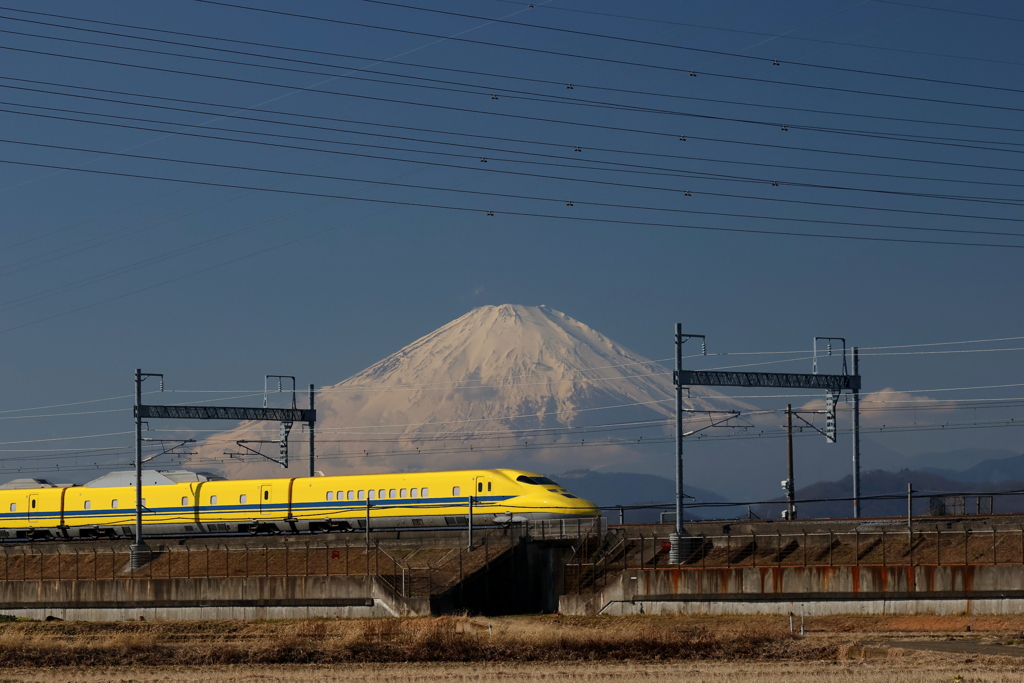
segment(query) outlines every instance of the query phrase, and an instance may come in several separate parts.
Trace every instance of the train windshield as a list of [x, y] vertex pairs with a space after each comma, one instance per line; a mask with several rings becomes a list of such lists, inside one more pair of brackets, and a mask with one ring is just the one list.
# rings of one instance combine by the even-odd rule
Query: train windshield
[[557, 482], [545, 477], [529, 477], [521, 474], [516, 481], [536, 485], [560, 486]]

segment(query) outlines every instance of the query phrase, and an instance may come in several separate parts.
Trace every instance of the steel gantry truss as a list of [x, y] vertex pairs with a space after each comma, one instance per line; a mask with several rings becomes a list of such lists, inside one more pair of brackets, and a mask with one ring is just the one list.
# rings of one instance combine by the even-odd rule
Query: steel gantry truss
[[[160, 391], [164, 388], [163, 375], [158, 373], [143, 373], [140, 368], [135, 370], [135, 399], [134, 414], [136, 426], [136, 456], [135, 460], [136, 480], [136, 503], [135, 542], [131, 547], [131, 566], [135, 570], [149, 560], [149, 548], [144, 542], [142, 530], [142, 466], [144, 461], [142, 453], [142, 420], [147, 419], [192, 419], [205, 420], [216, 419], [240, 421], [272, 421], [282, 423], [282, 448], [286, 449], [287, 433], [294, 422], [304, 422], [308, 425], [309, 447], [309, 476], [315, 476], [314, 428], [316, 417], [314, 406], [314, 386], [309, 384], [309, 409], [296, 409], [294, 377], [288, 377], [293, 380], [291, 408], [267, 408], [267, 391], [266, 380], [271, 377], [281, 379], [287, 376], [269, 375], [265, 377], [264, 408], [180, 405], [142, 405], [142, 382], [149, 377], [160, 377]], [[287, 467], [287, 459], [282, 462], [268, 458]]]
[[858, 349], [853, 347], [853, 374], [846, 374], [844, 339], [844, 373], [839, 375], [817, 374], [817, 340], [822, 338], [815, 338], [815, 372], [811, 374], [719, 371], [695, 371], [682, 369], [682, 346], [689, 338], [700, 338], [704, 343], [705, 335], [682, 334], [680, 323], [675, 326], [675, 368], [673, 380], [675, 386], [676, 424], [676, 527], [671, 537], [670, 552], [670, 562], [677, 565], [681, 560], [681, 540], [683, 536], [683, 440], [686, 435], [683, 430], [683, 390], [691, 386], [728, 386], [754, 388], [822, 389], [836, 395], [844, 391], [850, 391], [853, 397], [853, 493], [854, 517], [860, 517], [859, 393], [861, 386]]

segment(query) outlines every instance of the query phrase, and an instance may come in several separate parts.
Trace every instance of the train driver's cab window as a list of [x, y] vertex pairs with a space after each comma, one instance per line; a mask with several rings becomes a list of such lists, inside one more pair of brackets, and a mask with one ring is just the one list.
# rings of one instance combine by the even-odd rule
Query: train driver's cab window
[[364, 500], [366, 497], [366, 491], [364, 490], [359, 490], [358, 493], [358, 500]]
[[119, 508], [119, 500], [115, 499], [111, 501], [111, 508], [115, 508], [113, 509]]
[[427, 488], [422, 488], [420, 492], [420, 496], [421, 498], [425, 498], [429, 497], [429, 489]]
[[216, 505], [218, 502], [218, 497], [215, 495], [211, 495], [209, 501], [211, 506], [212, 505]]
[[188, 497], [182, 497], [181, 500], [181, 505], [183, 506], [187, 506], [189, 505], [189, 501]]
[[410, 494], [410, 498], [417, 498], [418, 496], [418, 490], [417, 488], [413, 488], [409, 490]]
[[243, 504], [247, 504], [247, 494], [241, 494], [239, 498], [239, 503], [245, 505]]
[[[87, 510], [91, 509], [91, 501], [87, 500], [85, 501], [84, 502], [84, 509]], [[13, 511], [13, 507], [12, 505], [12, 509]]]
[[326, 500], [329, 501], [333, 501], [334, 497], [334, 492], [330, 491], [326, 491]]
[[461, 487], [457, 486], [454, 486], [452, 490], [452, 496], [460, 496], [461, 492]]

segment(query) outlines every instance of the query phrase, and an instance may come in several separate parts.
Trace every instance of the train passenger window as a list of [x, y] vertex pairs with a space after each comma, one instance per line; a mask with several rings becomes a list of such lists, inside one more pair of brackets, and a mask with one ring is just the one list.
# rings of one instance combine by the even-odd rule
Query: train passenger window
[[479, 493], [483, 491], [483, 482], [477, 482], [477, 489], [478, 493]]
[[115, 509], [119, 507], [119, 500], [115, 499], [111, 501], [111, 508], [115, 508]]
[[17, 507], [16, 504], [17, 503], [11, 503], [10, 506], [10, 510], [11, 512], [15, 512]]
[[461, 489], [459, 486], [455, 486], [452, 490], [452, 496], [459, 496], [461, 493]]
[[391, 489], [389, 492], [389, 498], [393, 499], [397, 498], [397, 493], [395, 489]]
[[239, 498], [239, 503], [242, 504], [246, 504], [247, 502], [247, 494], [241, 494]]
[[[188, 506], [189, 502], [189, 501], [188, 497], [182, 497], [181, 500], [181, 505], [184, 506]], [[87, 503], [87, 509], [88, 507], [88, 501]]]
[[420, 496], [421, 498], [425, 498], [429, 497], [429, 489], [427, 488], [422, 488], [420, 492]]
[[387, 498], [386, 491], [387, 490], [382, 489], [378, 491], [378, 497], [379, 499], [383, 499]]
[[334, 497], [334, 492], [330, 491], [326, 491], [326, 500], [329, 501], [333, 501]]
[[414, 488], [410, 489], [410, 494], [411, 498], [417, 498], [418, 494], [418, 490], [417, 488]]
[[346, 500], [350, 501], [355, 499], [355, 491], [350, 489], [347, 493]]
[[218, 501], [218, 497], [215, 495], [211, 495], [209, 501], [211, 505], [216, 505]]
[[[87, 500], [85, 501], [84, 502], [84, 509], [87, 510], [91, 509], [91, 501]], [[12, 505], [12, 512], [13, 510], [14, 509]]]
[[358, 493], [358, 500], [364, 500], [366, 496], [366, 491], [364, 490], [359, 490]]
[[369, 490], [368, 493], [368, 498], [371, 500], [376, 498], [376, 491], [374, 490]]
[[[144, 509], [146, 505], [146, 499], [144, 498], [141, 499], [141, 504]], [[33, 506], [34, 508], [34, 505]]]
[[406, 498], [408, 494], [408, 490], [404, 488], [399, 490], [399, 497], [402, 498]]

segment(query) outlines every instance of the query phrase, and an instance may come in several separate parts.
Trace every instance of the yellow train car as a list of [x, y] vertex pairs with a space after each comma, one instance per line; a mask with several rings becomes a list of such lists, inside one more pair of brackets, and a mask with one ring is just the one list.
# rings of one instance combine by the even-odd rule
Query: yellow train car
[[[594, 504], [579, 498], [548, 478], [518, 469], [479, 470], [240, 480], [227, 480], [212, 474], [183, 471], [143, 471], [143, 521], [146, 535], [338, 531], [372, 528], [467, 526], [471, 515], [474, 524], [485, 525], [525, 520], [588, 517], [601, 514]], [[16, 480], [0, 487], [0, 536], [19, 538], [54, 537], [112, 537], [133, 535], [135, 519], [135, 472], [113, 472], [81, 486], [56, 486], [42, 480]]]

